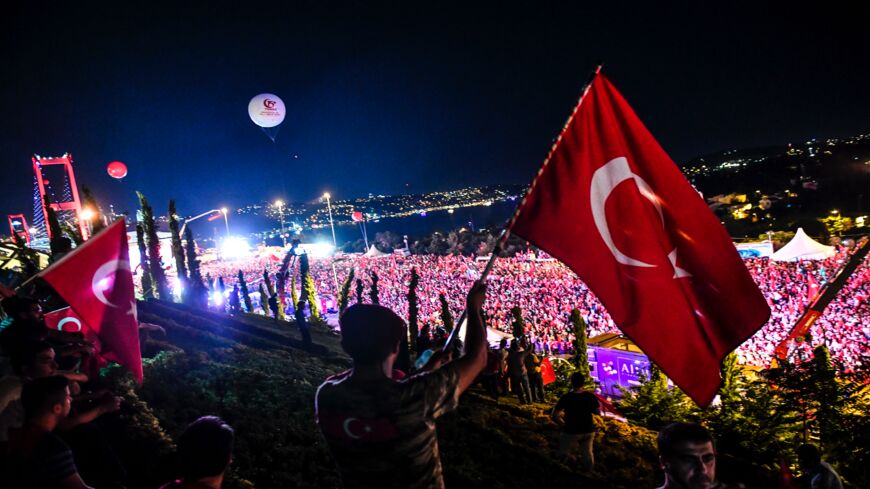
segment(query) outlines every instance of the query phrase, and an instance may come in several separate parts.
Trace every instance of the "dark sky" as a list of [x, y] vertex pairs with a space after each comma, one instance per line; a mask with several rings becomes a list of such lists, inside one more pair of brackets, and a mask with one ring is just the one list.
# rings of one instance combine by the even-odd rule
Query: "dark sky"
[[[0, 16], [0, 215], [24, 211], [30, 219], [32, 184], [31, 155], [73, 154], [80, 184], [91, 187], [104, 204], [115, 203], [119, 210], [134, 208], [134, 189], [145, 192], [160, 212], [173, 196], [184, 214], [278, 198], [308, 202], [327, 189], [337, 198], [382, 193], [416, 192], [483, 184], [528, 182], [563, 124], [596, 60], [604, 60], [606, 72], [676, 162], [723, 149], [785, 143], [816, 137], [847, 136], [870, 131], [870, 73], [865, 15], [857, 8], [804, 9], [788, 5], [761, 7], [661, 7], [657, 1], [597, 8], [576, 6], [592, 2], [489, 4], [462, 8], [435, 2], [398, 2], [375, 5], [288, 1], [275, 5], [247, 2], [164, 8], [145, 2], [114, 2], [108, 6], [82, 8], [92, 2], [67, 2], [64, 8], [17, 1]], [[247, 100], [263, 91], [282, 96], [289, 112], [274, 144], [247, 118]], [[113, 159], [127, 162], [131, 172], [121, 183], [108, 177], [104, 166]]]

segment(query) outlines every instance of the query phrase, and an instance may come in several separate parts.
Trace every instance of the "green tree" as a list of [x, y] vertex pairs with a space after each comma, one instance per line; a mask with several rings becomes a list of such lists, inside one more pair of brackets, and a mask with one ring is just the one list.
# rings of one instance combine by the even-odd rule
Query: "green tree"
[[161, 300], [171, 301], [172, 297], [166, 279], [162, 264], [159, 247], [159, 240], [152, 207], [149, 204], [146, 198], [142, 193], [137, 191], [143, 218], [143, 224], [145, 235], [152, 280], [158, 296]]
[[186, 253], [186, 265], [189, 275], [188, 283], [190, 287], [189, 293], [187, 295], [188, 304], [199, 308], [206, 309], [208, 304], [208, 289], [204, 283], [196, 250], [196, 245], [190, 226], [186, 227], [184, 236], [186, 244], [185, 255]]
[[420, 353], [417, 349], [419, 335], [418, 324], [418, 300], [416, 291], [419, 281], [419, 276], [415, 267], [412, 267], [408, 293], [407, 295], [408, 305], [408, 322], [411, 348], [418, 354]]
[[320, 320], [320, 313], [317, 300], [315, 284], [310, 274], [309, 266], [309, 262], [307, 254], [303, 254], [299, 256], [300, 270], [300, 275], [302, 283], [302, 288], [301, 295], [309, 304], [312, 319], [316, 320]]
[[522, 308], [516, 306], [511, 309], [511, 313], [513, 318], [512, 327], [512, 331], [514, 338], [514, 340], [519, 341], [524, 337], [525, 333], [525, 323], [524, 319], [522, 315]]
[[339, 314], [343, 313], [346, 308], [347, 308], [349, 300], [350, 289], [354, 279], [355, 272], [353, 268], [351, 268], [341, 287], [338, 299], [338, 304]]
[[[62, 237], [64, 233], [59, 222], [56, 211], [51, 206], [51, 201], [48, 195], [44, 195], [44, 206], [46, 211], [47, 225], [53, 241]], [[56, 253], [53, 247], [52, 248], [52, 253]]]
[[174, 198], [169, 201], [169, 225], [171, 236], [171, 248], [173, 257], [176, 265], [177, 277], [182, 291], [180, 299], [184, 302], [187, 302], [187, 296], [190, 292], [189, 280], [185, 263], [185, 255], [179, 230], [179, 218], [177, 214]]
[[572, 324], [575, 339], [573, 343], [575, 354], [573, 358], [573, 362], [577, 370], [591, 383], [590, 368], [588, 358], [587, 343], [586, 324], [579, 310], [575, 308], [571, 313], [570, 320]]
[[445, 296], [442, 292], [439, 296], [439, 300], [441, 308], [440, 311], [440, 315], [442, 323], [445, 329], [448, 333], [452, 332], [454, 327], [454, 319], [447, 300]]
[[654, 430], [658, 430], [671, 422], [684, 421], [690, 421], [691, 401], [677, 387], [669, 388], [667, 378], [655, 364], [651, 363], [649, 375], [640, 374], [640, 384], [630, 389], [623, 389], [624, 396], [620, 404], [621, 409], [628, 419]]
[[363, 304], [363, 295], [364, 287], [363, 283], [361, 279], [356, 279], [356, 295], [357, 303], [361, 304], [362, 302]]
[[238, 270], [238, 278], [239, 286], [242, 296], [243, 301], [245, 305], [246, 312], [253, 313], [253, 308], [251, 299], [249, 294], [249, 290], [242, 270]]
[[264, 315], [268, 316], [271, 314], [269, 309], [268, 302], [269, 295], [265, 287], [263, 281], [259, 285], [260, 302]]
[[818, 219], [825, 227], [830, 236], [842, 236], [842, 234], [854, 228], [854, 221], [849, 217], [843, 216], [839, 213], [835, 213], [820, 219]]
[[[285, 272], [280, 271], [276, 273], [276, 288], [279, 316], [279, 320], [285, 320], [286, 288], [286, 276], [289, 271]], [[296, 303], [294, 303], [294, 308], [296, 307]]]
[[144, 229], [141, 223], [136, 225], [137, 244], [140, 257], [140, 267], [142, 270], [142, 277], [141, 281], [142, 289], [142, 296], [144, 300], [154, 299], [155, 295], [149, 262], [146, 249], [144, 234]]
[[299, 301], [299, 299], [296, 287], [296, 278], [295, 274], [291, 274], [291, 282], [290, 287], [291, 299], [293, 304], [295, 308]]
[[371, 278], [370, 299], [372, 304], [379, 305], [378, 275], [375, 271], [371, 271]]
[[82, 192], [83, 195], [82, 200], [85, 207], [91, 209], [92, 213], [92, 217], [89, 219], [90, 231], [92, 235], [97, 233], [106, 227], [102, 218], [102, 212], [101, 208], [88, 187], [83, 187]]

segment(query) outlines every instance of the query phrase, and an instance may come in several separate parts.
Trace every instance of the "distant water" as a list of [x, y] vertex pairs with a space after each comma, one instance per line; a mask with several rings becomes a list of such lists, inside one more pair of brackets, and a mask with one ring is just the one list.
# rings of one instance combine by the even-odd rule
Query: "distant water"
[[[369, 220], [366, 224], [369, 240], [373, 241], [377, 232], [391, 231], [400, 236], [407, 235], [412, 239], [428, 235], [436, 231], [445, 233], [457, 228], [492, 229], [500, 229], [513, 214], [518, 201], [495, 202], [490, 206], [482, 206], [454, 209], [453, 215], [445, 211], [428, 212], [424, 217], [418, 214], [406, 217], [381, 219], [377, 222]], [[280, 223], [260, 216], [234, 216], [230, 215], [230, 232], [235, 235], [244, 235], [262, 232], [266, 230], [279, 228]], [[347, 224], [335, 226], [336, 240], [340, 244], [362, 238], [359, 226]], [[224, 235], [224, 224], [221, 220], [202, 224], [198, 222], [191, 224], [199, 235]], [[330, 227], [315, 229], [304, 229], [303, 233], [308, 241], [332, 241]], [[275, 237], [273, 242], [267, 239], [268, 244], [279, 244], [280, 238]]]

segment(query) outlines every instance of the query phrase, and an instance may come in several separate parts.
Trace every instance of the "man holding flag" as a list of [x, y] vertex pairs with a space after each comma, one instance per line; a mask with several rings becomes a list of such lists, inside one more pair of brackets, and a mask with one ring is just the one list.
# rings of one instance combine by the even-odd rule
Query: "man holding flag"
[[140, 384], [142, 380], [142, 365], [139, 341], [136, 303], [124, 220], [120, 219], [96, 235], [42, 272], [38, 276], [51, 286], [63, 300], [67, 302], [74, 313], [80, 329], [86, 339], [94, 343], [97, 355], [109, 361], [117, 362], [131, 372]]

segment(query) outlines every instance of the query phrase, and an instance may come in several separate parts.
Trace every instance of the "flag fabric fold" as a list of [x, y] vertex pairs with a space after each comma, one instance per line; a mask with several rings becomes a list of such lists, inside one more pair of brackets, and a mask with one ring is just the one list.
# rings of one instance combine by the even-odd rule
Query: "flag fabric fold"
[[644, 351], [665, 373], [698, 404], [706, 407], [718, 391], [720, 362], [726, 355], [757, 331], [769, 317], [769, 308], [723, 227], [608, 79], [599, 72], [587, 88], [509, 226], [510, 230], [567, 264], [594, 291], [622, 331]]
[[97, 353], [107, 360], [119, 363], [133, 373], [140, 384], [143, 376], [135, 295], [130, 264], [125, 224], [122, 218], [87, 241], [65, 257], [42, 272], [40, 276], [69, 304], [85, 337], [92, 340], [99, 349]]

